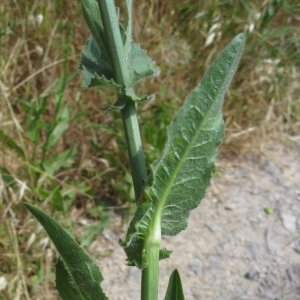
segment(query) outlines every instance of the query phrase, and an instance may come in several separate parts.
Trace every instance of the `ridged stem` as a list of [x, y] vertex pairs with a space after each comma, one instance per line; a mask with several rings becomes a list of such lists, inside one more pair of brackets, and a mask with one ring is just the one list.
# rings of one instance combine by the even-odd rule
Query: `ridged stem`
[[[125, 107], [121, 110], [129, 156], [135, 193], [137, 205], [143, 191], [144, 185], [147, 179], [146, 167], [140, 134], [136, 112], [135, 103], [128, 98]], [[113, 65], [114, 80], [119, 84], [125, 87], [129, 77], [123, 45], [115, 5], [113, 0], [98, 0], [99, 7], [105, 34], [106, 42], [108, 46], [110, 59]], [[145, 248], [149, 263], [149, 266], [142, 271], [141, 300], [156, 300], [158, 296], [158, 274], [159, 252], [161, 237], [159, 227], [159, 234], [157, 235], [158, 231], [154, 229], [153, 233], [146, 242]], [[119, 97], [127, 97], [124, 95], [119, 95]]]
[[[128, 151], [131, 168], [136, 200], [137, 204], [142, 194], [143, 188], [147, 178], [146, 166], [144, 156], [136, 112], [135, 104], [131, 99], [127, 99], [125, 107], [121, 111], [124, 127]], [[113, 0], [98, 0], [98, 3], [105, 33], [106, 42], [108, 45], [110, 59], [113, 65], [114, 80], [119, 84], [125, 87], [129, 79], [128, 71], [124, 49], [120, 31], [116, 8]], [[119, 97], [127, 97], [123, 95], [119, 95]]]

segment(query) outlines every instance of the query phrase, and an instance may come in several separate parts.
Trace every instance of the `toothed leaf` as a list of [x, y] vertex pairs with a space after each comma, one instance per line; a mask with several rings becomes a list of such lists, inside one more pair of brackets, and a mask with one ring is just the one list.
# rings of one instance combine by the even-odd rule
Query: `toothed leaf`
[[127, 61], [130, 78], [130, 85], [132, 86], [137, 82], [145, 78], [150, 77], [157, 77], [159, 76], [160, 72], [159, 68], [155, 67], [155, 63], [150, 59], [145, 50], [141, 49], [139, 44], [132, 44], [131, 50], [130, 50]]
[[105, 40], [105, 36], [103, 27], [101, 19], [100, 11], [97, 2], [94, 0], [82, 0], [81, 3], [82, 11], [85, 21], [89, 28], [97, 44], [98, 44], [99, 50], [101, 54], [101, 58], [105, 61], [110, 64], [110, 59], [108, 55], [108, 50], [105, 45], [107, 45], [107, 42]]
[[82, 54], [80, 67], [83, 77], [83, 87], [92, 87], [101, 85], [110, 86], [107, 82], [111, 82], [111, 86], [115, 89], [116, 85], [113, 81], [113, 75], [111, 67], [106, 61], [101, 59], [101, 52], [93, 36], [91, 36], [88, 40], [82, 51]]
[[148, 180], [145, 190], [133, 219], [127, 232], [126, 241], [122, 244], [127, 254], [127, 258], [130, 265], [135, 265], [141, 269], [147, 266], [147, 252], [145, 255], [145, 242], [160, 233], [156, 232], [158, 227], [162, 235], [175, 235], [186, 228], [189, 212], [198, 206], [205, 195], [205, 191], [210, 183], [211, 174], [217, 154], [218, 147], [224, 137], [224, 123], [222, 117], [222, 108], [224, 96], [234, 74], [241, 56], [245, 40], [245, 34], [240, 34], [228, 45], [206, 73], [197, 87], [188, 97], [170, 125], [167, 132], [167, 141], [161, 157], [152, 166], [152, 180]]

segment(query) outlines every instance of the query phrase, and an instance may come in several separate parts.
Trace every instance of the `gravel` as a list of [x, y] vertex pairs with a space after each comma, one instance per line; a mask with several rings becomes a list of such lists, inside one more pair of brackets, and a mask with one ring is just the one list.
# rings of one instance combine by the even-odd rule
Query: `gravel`
[[[253, 300], [257, 299], [274, 300], [300, 300], [300, 208], [300, 148], [284, 146], [275, 142], [269, 142], [264, 144], [259, 154], [248, 154], [230, 161], [222, 160], [218, 162], [217, 167], [219, 176], [212, 179], [212, 186], [198, 208], [191, 212], [188, 228], [175, 237], [165, 237], [161, 246], [173, 251], [171, 258], [160, 262], [159, 300], [164, 298], [170, 273], [176, 268], [180, 271], [186, 300], [217, 300]], [[99, 254], [112, 250], [110, 255], [98, 261], [105, 280], [102, 285], [110, 300], [121, 300], [140, 299], [140, 270], [125, 265], [125, 255], [122, 248], [118, 245], [118, 237], [124, 238], [126, 227], [115, 226], [107, 229], [99, 244], [95, 247]], [[115, 216], [116, 225], [121, 220]]]

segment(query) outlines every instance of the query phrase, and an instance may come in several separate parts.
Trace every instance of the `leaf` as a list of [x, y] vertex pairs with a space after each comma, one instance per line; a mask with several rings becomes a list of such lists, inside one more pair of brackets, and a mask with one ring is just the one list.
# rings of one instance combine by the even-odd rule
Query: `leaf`
[[5, 184], [5, 187], [9, 187], [14, 185], [15, 183], [14, 177], [12, 175], [6, 168], [0, 166], [0, 175], [2, 179]]
[[43, 168], [49, 175], [54, 176], [55, 172], [61, 169], [62, 168], [67, 168], [71, 167], [74, 162], [74, 157], [76, 156], [77, 152], [77, 146], [67, 150], [60, 153], [55, 154], [48, 159], [42, 162], [43, 166]]
[[23, 150], [7, 135], [0, 129], [0, 140], [2, 145], [4, 145], [13, 150], [23, 158], [25, 158], [25, 155]]
[[155, 67], [155, 63], [150, 59], [145, 50], [141, 49], [139, 44], [133, 44], [129, 53], [127, 61], [130, 78], [131, 81], [130, 84], [132, 86], [137, 82], [145, 78], [150, 77], [157, 77], [161, 74], [159, 68]]
[[181, 279], [179, 273], [177, 269], [175, 269], [171, 274], [170, 278], [169, 279], [168, 287], [165, 298], [164, 300], [184, 300], [184, 296], [182, 288]]
[[127, 232], [126, 241], [122, 243], [127, 255], [128, 264], [143, 268], [147, 266], [147, 258], [145, 261], [145, 242], [151, 239], [150, 235], [154, 236], [160, 234], [159, 229], [162, 235], [175, 235], [187, 227], [187, 220], [190, 211], [198, 206], [205, 195], [205, 191], [210, 183], [211, 174], [217, 154], [217, 149], [224, 137], [224, 123], [222, 117], [222, 108], [224, 96], [240, 60], [245, 41], [245, 34], [240, 34], [228, 45], [210, 68], [194, 91], [190, 94], [170, 125], [167, 134], [167, 141], [161, 157], [152, 166], [152, 179], [148, 181], [134, 217]]
[[145, 101], [149, 101], [153, 99], [156, 95], [145, 96], [139, 97], [135, 94], [134, 89], [134, 85], [139, 81], [146, 78], [157, 77], [161, 74], [159, 68], [155, 67], [155, 63], [150, 59], [145, 50], [141, 49], [139, 44], [131, 44], [130, 51], [128, 55], [127, 62], [130, 81], [126, 83], [124, 94], [128, 97], [133, 101], [138, 102]]
[[86, 300], [107, 300], [107, 298], [101, 289], [100, 284], [103, 280], [102, 274], [94, 262], [72, 238], [61, 226], [61, 225], [52, 218], [36, 207], [28, 203], [23, 203], [24, 206], [34, 215], [44, 228], [54, 244], [61, 258], [61, 263], [59, 261], [56, 269], [57, 281], [57, 288], [63, 300], [77, 299]]
[[[56, 288], [59, 292], [61, 299], [66, 299], [79, 300], [83, 299], [79, 293], [78, 292], [75, 286], [71, 284], [72, 280], [61, 259], [59, 259], [56, 265]], [[68, 278], [68, 280], [65, 279]]]
[[101, 59], [101, 52], [93, 36], [91, 36], [87, 41], [82, 51], [82, 55], [81, 60], [80, 67], [79, 67], [82, 73], [83, 77], [83, 87], [91, 87], [105, 85], [109, 85], [104, 82], [112, 82], [111, 84], [113, 88], [118, 85], [113, 82], [113, 72], [111, 67], [105, 60]]
[[67, 128], [68, 126], [69, 121], [63, 121], [56, 125], [54, 129], [53, 130], [50, 135], [47, 143], [46, 143], [44, 148], [46, 152], [50, 151], [58, 141], [61, 136]]
[[110, 64], [110, 59], [108, 54], [108, 50], [105, 45], [107, 45], [107, 42], [105, 40], [105, 36], [103, 27], [99, 8], [98, 3], [94, 0], [82, 0], [81, 3], [82, 10], [85, 21], [89, 28], [98, 46], [100, 53], [100, 57], [109, 64]]

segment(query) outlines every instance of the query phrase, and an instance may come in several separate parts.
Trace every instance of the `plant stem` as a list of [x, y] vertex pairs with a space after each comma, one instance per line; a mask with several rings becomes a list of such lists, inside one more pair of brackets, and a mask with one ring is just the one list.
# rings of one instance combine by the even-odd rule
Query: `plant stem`
[[124, 127], [130, 162], [132, 174], [133, 183], [135, 192], [136, 202], [137, 204], [142, 195], [145, 182], [147, 181], [147, 174], [145, 161], [140, 134], [135, 105], [134, 101], [128, 100], [125, 108], [121, 110]]
[[[143, 188], [147, 178], [146, 166], [145, 161], [140, 134], [136, 112], [135, 103], [128, 98], [125, 106], [121, 111], [124, 127], [128, 151], [132, 174], [135, 193], [136, 203], [138, 203], [138, 201], [142, 195]], [[114, 80], [120, 85], [125, 86], [128, 81], [129, 77], [124, 49], [121, 36], [115, 5], [113, 0], [98, 0], [98, 3], [102, 20], [105, 33], [106, 42], [109, 50], [108, 52], [113, 65]], [[127, 96], [121, 95], [118, 97], [125, 97]]]
[[[146, 167], [136, 112], [135, 103], [128, 98], [125, 107], [121, 110], [125, 133], [128, 150], [132, 173], [133, 182], [135, 191], [136, 203], [138, 203], [143, 191], [144, 185], [147, 179]], [[106, 43], [108, 47], [110, 59], [113, 65], [114, 79], [118, 84], [125, 86], [129, 79], [129, 77], [124, 50], [119, 27], [119, 23], [117, 17], [115, 5], [113, 0], [98, 0], [99, 7], [105, 33]], [[153, 228], [152, 233], [148, 239], [145, 246], [146, 255], [148, 256], [149, 266], [142, 271], [141, 296], [142, 300], [156, 300], [158, 296], [158, 276], [159, 254], [159, 249], [161, 241], [160, 224], [157, 228]], [[119, 95], [119, 97], [127, 97], [124, 95]]]
[[159, 269], [159, 253], [161, 241], [161, 230], [160, 217], [156, 219], [159, 221], [154, 221], [154, 225], [153, 228], [150, 228], [148, 237], [145, 243], [145, 253], [147, 256], [148, 261], [148, 265], [142, 272], [141, 298], [141, 300], [157, 300], [158, 296]]
[[98, 0], [99, 7], [105, 35], [108, 52], [108, 54], [113, 65], [113, 69], [114, 79], [118, 84], [125, 86], [128, 81], [129, 77], [124, 49], [120, 31], [116, 8], [113, 0]]

